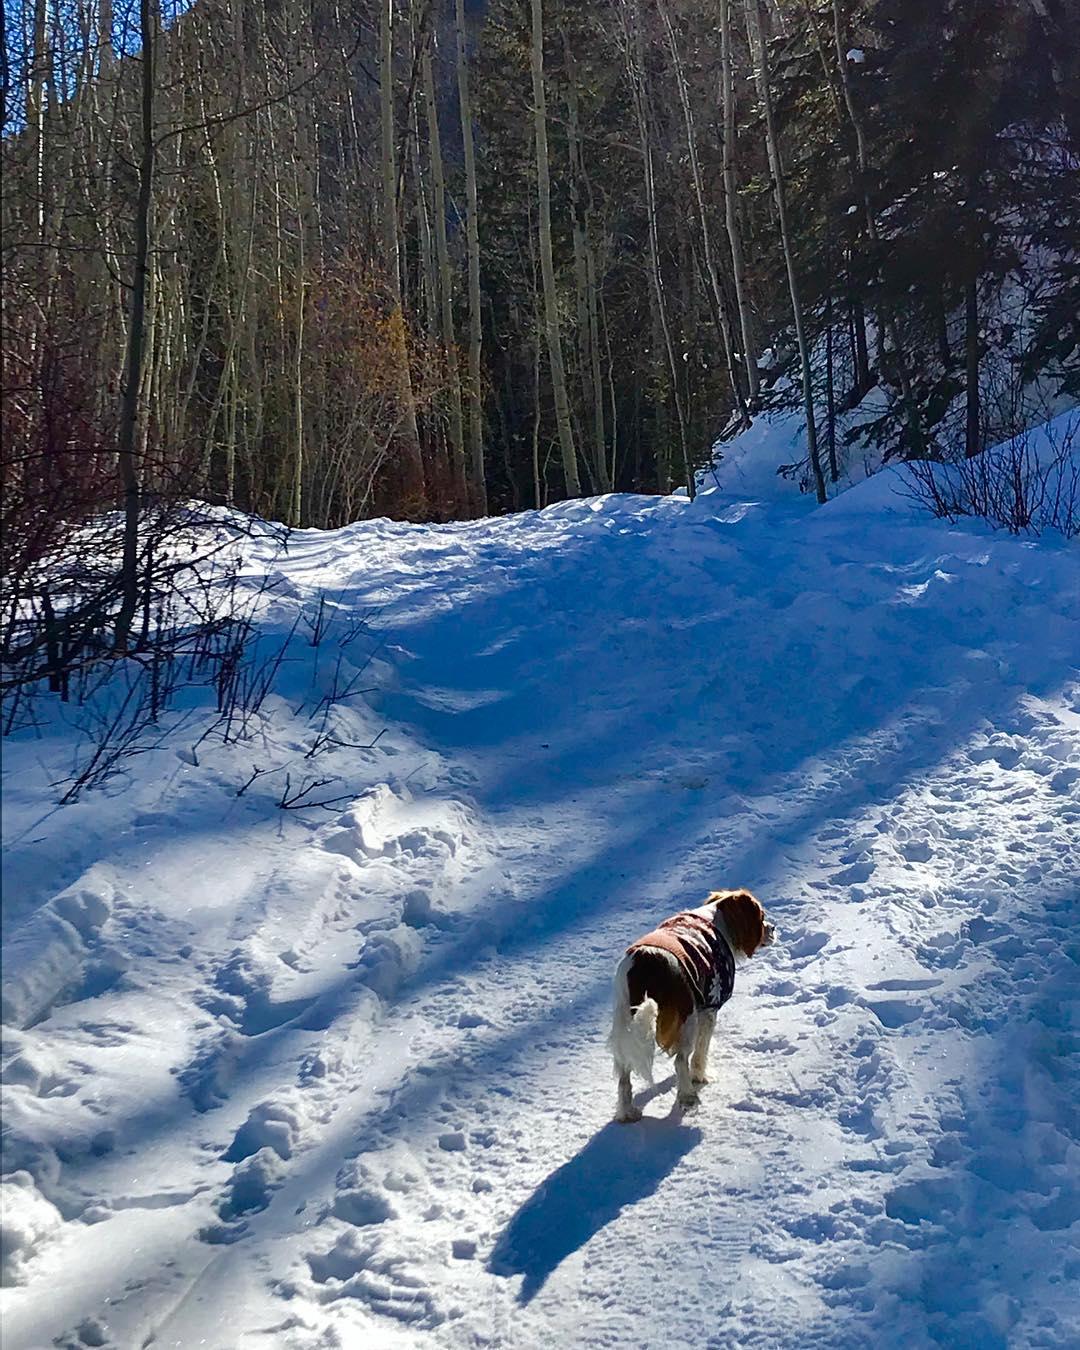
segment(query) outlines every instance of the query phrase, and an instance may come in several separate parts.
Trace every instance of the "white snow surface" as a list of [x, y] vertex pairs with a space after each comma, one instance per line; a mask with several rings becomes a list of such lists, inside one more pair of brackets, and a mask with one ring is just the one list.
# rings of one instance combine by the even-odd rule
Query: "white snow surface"
[[[270, 646], [322, 589], [338, 623], [374, 609], [369, 650], [346, 658], [368, 692], [335, 702], [331, 725], [342, 744], [309, 761], [312, 708], [337, 677], [333, 642], [295, 644], [249, 742], [196, 744], [200, 708], [103, 788], [57, 810], [51, 788], [76, 754], [77, 712], [59, 708], [5, 745], [3, 1337], [6, 1350], [57, 1346], [287, 1347], [1068, 1347], [1080, 1341], [1080, 555], [1057, 537], [1025, 540], [923, 519], [881, 476], [828, 505], [749, 491], [753, 456], [741, 456], [742, 479], [688, 500], [613, 495], [501, 519], [429, 528], [380, 521], [294, 536], [285, 558], [257, 540], [247, 549], [246, 582], [277, 577], [261, 621]], [[716, 887], [750, 886], [781, 930], [778, 943], [739, 969], [734, 998], [721, 1013], [701, 1106], [680, 1114], [668, 1070], [638, 1096], [644, 1122], [617, 1126], [606, 1039], [612, 969], [629, 941]], [[279, 810], [285, 773], [329, 778], [330, 809]]]

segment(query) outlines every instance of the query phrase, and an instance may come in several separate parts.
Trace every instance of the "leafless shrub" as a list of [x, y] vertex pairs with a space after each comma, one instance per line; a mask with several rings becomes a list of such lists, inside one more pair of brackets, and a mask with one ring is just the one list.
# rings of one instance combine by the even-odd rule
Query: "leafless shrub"
[[905, 465], [910, 496], [936, 516], [953, 520], [965, 517], [979, 518], [1015, 534], [1056, 530], [1069, 539], [1080, 533], [1080, 418], [1072, 418], [1063, 429], [1058, 423], [1032, 428], [973, 457], [957, 462], [912, 461]]
[[322, 789], [342, 781], [339, 777], [315, 778], [304, 777], [297, 788], [292, 787], [291, 775], [287, 774], [284, 788], [277, 805], [284, 810], [315, 808], [333, 810], [352, 800], [353, 794], [348, 792], [326, 797], [318, 798], [313, 795]]
[[[323, 592], [294, 612], [284, 626], [265, 615], [278, 581], [271, 575], [253, 588], [240, 575], [238, 549], [230, 558], [227, 549], [248, 527], [242, 518], [192, 511], [181, 529], [157, 531], [144, 551], [141, 606], [128, 651], [121, 655], [110, 644], [111, 614], [116, 601], [115, 577], [107, 553], [108, 525], [86, 532], [92, 544], [77, 561], [44, 559], [24, 573], [22, 590], [4, 606], [0, 668], [4, 682], [4, 733], [35, 727], [48, 699], [76, 710], [66, 718], [80, 732], [72, 772], [55, 784], [64, 805], [120, 774], [131, 760], [156, 748], [185, 721], [197, 716], [204, 724], [190, 751], [195, 764], [200, 746], [210, 740], [230, 746], [249, 741], [265, 729], [264, 706], [272, 694], [286, 692], [283, 669], [294, 660], [309, 668], [312, 692], [295, 710], [311, 729], [303, 760], [336, 750], [374, 750], [380, 736], [365, 742], [340, 734], [333, 713], [372, 689], [366, 674], [382, 644], [371, 630], [372, 610], [358, 614]], [[287, 774], [281, 809], [332, 808], [341, 798], [323, 792], [342, 778], [303, 776], [296, 785]], [[241, 797], [261, 776], [289, 770], [290, 764], [256, 766], [235, 794]], [[172, 716], [182, 690], [210, 692], [212, 703], [198, 697], [186, 713]], [[319, 676], [320, 650], [332, 652], [329, 678]], [[361, 636], [373, 641], [359, 659], [348, 653]], [[315, 651], [314, 658], [296, 649], [301, 635]]]
[[159, 672], [136, 662], [126, 662], [121, 669], [111, 668], [110, 690], [86, 701], [80, 709], [77, 725], [82, 734], [77, 753], [79, 758], [70, 775], [52, 786], [61, 791], [58, 801], [62, 805], [77, 801], [84, 792], [100, 787], [125, 769], [131, 760], [158, 748], [186, 717], [165, 727], [159, 725], [162, 707], [175, 691], [163, 683]]

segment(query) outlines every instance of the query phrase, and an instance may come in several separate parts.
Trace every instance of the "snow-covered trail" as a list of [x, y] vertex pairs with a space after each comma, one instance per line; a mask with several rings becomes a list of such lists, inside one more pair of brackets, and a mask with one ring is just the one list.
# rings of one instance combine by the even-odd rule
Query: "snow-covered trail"
[[[106, 869], [112, 895], [154, 877], [159, 907], [148, 920], [114, 900], [100, 925], [143, 924], [143, 957], [106, 989], [92, 983], [17, 1036], [9, 1081], [18, 1131], [61, 1140], [84, 1109], [105, 1118], [50, 1169], [23, 1147], [24, 1165], [67, 1219], [25, 1263], [25, 1286], [5, 1292], [6, 1343], [214, 1346], [1067, 1346], [1080, 1337], [1080, 1145], [1077, 1121], [1080, 862], [1080, 564], [1074, 551], [912, 521], [876, 481], [815, 512], [800, 504], [612, 497], [479, 524], [420, 529], [380, 522], [296, 539], [280, 569], [294, 595], [325, 587], [356, 612], [377, 606], [391, 661], [375, 699], [394, 758], [366, 758], [371, 787], [340, 817], [282, 825], [268, 798], [213, 816], [200, 778], [156, 802], [133, 854], [76, 852], [67, 871]], [[627, 940], [712, 887], [748, 884], [780, 925], [781, 943], [743, 969], [714, 1041], [713, 1080], [698, 1111], [679, 1117], [670, 1078], [646, 1093], [643, 1125], [618, 1128], [604, 1039], [611, 968]], [[109, 1039], [156, 1088], [135, 1113], [137, 1089], [89, 1087], [72, 1063], [119, 1081]], [[204, 815], [198, 858], [157, 819], [179, 809]], [[136, 1049], [152, 1009], [168, 1051], [160, 1063]], [[200, 872], [214, 901], [197, 902]]]

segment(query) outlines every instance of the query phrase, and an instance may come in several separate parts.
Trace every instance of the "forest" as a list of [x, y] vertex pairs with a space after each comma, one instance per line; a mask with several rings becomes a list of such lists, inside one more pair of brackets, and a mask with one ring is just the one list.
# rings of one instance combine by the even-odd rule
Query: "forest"
[[689, 489], [714, 444], [764, 407], [793, 404], [805, 410], [808, 456], [790, 469], [823, 499], [847, 454], [837, 415], [877, 390], [868, 438], [886, 458], [967, 456], [1016, 429], [1032, 402], [1079, 394], [1080, 37], [1064, 0], [407, 0], [205, 0], [167, 10], [159, 0], [26, 0], [5, 10], [3, 269], [4, 516], [17, 533], [28, 514], [60, 515], [179, 495], [220, 502], [295, 526], [331, 527], [376, 514], [435, 521], [529, 508], [588, 492]]

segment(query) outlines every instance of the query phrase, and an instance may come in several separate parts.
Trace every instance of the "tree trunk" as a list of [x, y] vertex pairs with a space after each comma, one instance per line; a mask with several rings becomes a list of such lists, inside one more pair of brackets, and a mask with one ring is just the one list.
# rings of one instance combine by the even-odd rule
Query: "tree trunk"
[[736, 140], [735, 105], [730, 23], [730, 0], [720, 0], [723, 128], [722, 169], [726, 228], [732, 262], [732, 275], [739, 316], [743, 359], [746, 373], [749, 408], [756, 411], [760, 401], [760, 380], [755, 352], [752, 317], [745, 274], [745, 266], [737, 214], [737, 188], [735, 164]]
[[437, 271], [442, 340], [446, 356], [450, 403], [451, 482], [454, 515], [466, 515], [468, 508], [468, 487], [466, 469], [463, 414], [456, 334], [453, 316], [453, 275], [450, 264], [446, 224], [446, 194], [437, 105], [430, 46], [425, 44], [422, 62], [422, 74], [426, 109], [429, 153], [432, 175]]
[[682, 109], [696, 206], [698, 213], [704, 265], [711, 295], [713, 312], [720, 332], [722, 349], [734, 405], [739, 411], [740, 419], [744, 426], [750, 425], [735, 363], [734, 346], [727, 302], [718, 272], [706, 208], [702, 173], [698, 156], [696, 131], [688, 87], [673, 25], [663, 0], [656, 1], [666, 33]]
[[545, 324], [557, 424], [561, 449], [567, 495], [576, 498], [581, 492], [566, 384], [565, 370], [559, 329], [558, 306], [551, 241], [550, 179], [546, 122], [546, 106], [543, 61], [543, 21], [542, 0], [531, 0], [532, 33], [530, 49], [534, 108], [535, 145], [538, 194], [538, 237], [544, 296]]
[[299, 218], [298, 225], [299, 262], [297, 271], [296, 324], [292, 389], [294, 429], [294, 467], [290, 498], [289, 524], [298, 529], [302, 524], [303, 496], [303, 478], [305, 466], [305, 441], [306, 427], [304, 409], [303, 355], [305, 335], [305, 279], [306, 263], [303, 219]]
[[581, 187], [584, 176], [582, 144], [580, 135], [576, 65], [567, 33], [561, 30], [567, 81], [567, 130], [570, 165], [570, 191], [577, 293], [578, 353], [582, 389], [592, 413], [592, 462], [599, 490], [606, 493], [612, 489], [607, 457], [596, 314], [595, 267], [589, 235], [587, 214], [581, 198]]
[[980, 394], [979, 382], [980, 370], [980, 344], [977, 278], [973, 277], [965, 287], [965, 361], [966, 379], [965, 434], [965, 454], [969, 459], [982, 451]]
[[826, 302], [826, 399], [827, 421], [827, 446], [831, 481], [835, 484], [839, 478], [836, 448], [836, 416], [834, 366], [834, 309], [832, 293], [830, 289]]
[[488, 510], [484, 458], [481, 376], [482, 323], [480, 281], [480, 256], [476, 168], [468, 68], [467, 39], [464, 0], [455, 0], [455, 27], [459, 108], [462, 133], [466, 191], [466, 227], [469, 307], [468, 380], [467, 388], [468, 406], [470, 492], [474, 516], [485, 516]]
[[640, 17], [636, 0], [623, 10], [625, 17], [630, 9], [627, 31], [626, 61], [632, 89], [643, 166], [646, 214], [648, 229], [650, 272], [654, 305], [654, 348], [657, 330], [667, 359], [667, 367], [679, 431], [682, 464], [687, 491], [692, 501], [696, 489], [689, 451], [686, 418], [679, 387], [679, 374], [668, 317], [657, 221], [658, 210], [653, 150], [649, 121], [650, 107]]
[[392, 339], [395, 348], [400, 416], [402, 506], [407, 517], [422, 518], [427, 507], [424, 473], [411, 380], [402, 297], [397, 204], [397, 185], [392, 77], [393, 71], [393, 15], [395, 0], [381, 0], [379, 84], [381, 123], [382, 222], [384, 260], [393, 306]]
[[[875, 267], [880, 267], [882, 260], [881, 242], [869, 189], [868, 160], [864, 130], [855, 102], [849, 73], [840, 0], [832, 0], [834, 40], [842, 89], [856, 145], [856, 174], [862, 199], [867, 234], [874, 252]], [[891, 344], [904, 407], [912, 453], [919, 458], [925, 453], [925, 438], [899, 333], [891, 307], [883, 298], [880, 318], [879, 351], [883, 345], [882, 336], [887, 337]]]
[[772, 175], [782, 247], [789, 288], [796, 339], [801, 365], [804, 408], [807, 422], [808, 453], [818, 502], [825, 503], [827, 495], [818, 451], [810, 360], [788, 219], [783, 163], [774, 118], [767, 54], [761, 20], [761, 0], [744, 0], [751, 54], [764, 115], [768, 156]]
[[853, 350], [853, 361], [855, 376], [854, 402], [859, 402], [869, 389], [871, 384], [871, 378], [866, 331], [866, 323], [864, 307], [860, 298], [854, 296], [850, 303], [850, 316]]
[[139, 415], [139, 397], [144, 375], [144, 349], [151, 209], [153, 196], [155, 158], [154, 115], [155, 63], [157, 32], [156, 0], [140, 0], [141, 60], [141, 141], [134, 229], [135, 250], [128, 322], [127, 348], [118, 429], [118, 463], [123, 491], [124, 524], [121, 575], [122, 599], [115, 626], [115, 645], [117, 652], [126, 652], [138, 603], [138, 548], [141, 496], [136, 457], [136, 437]]

